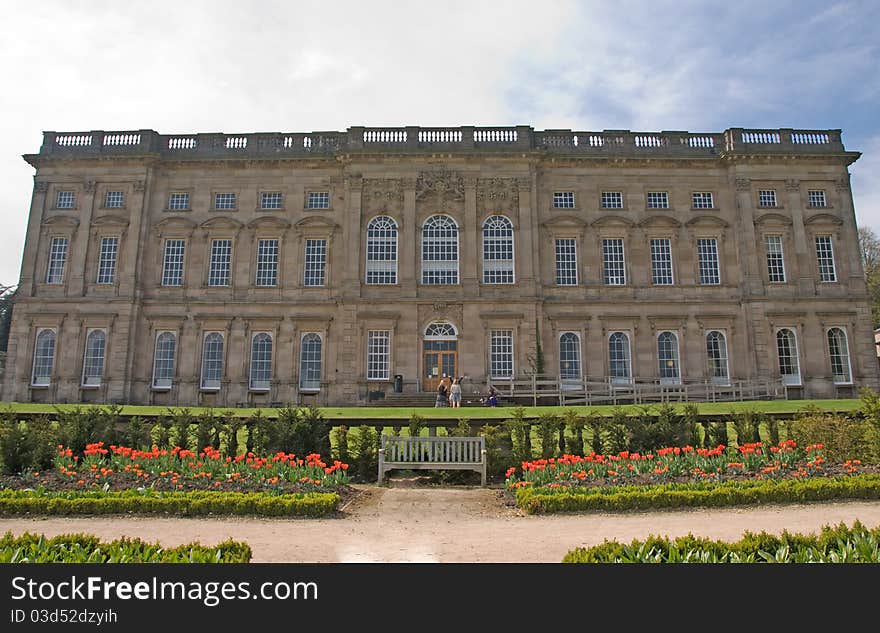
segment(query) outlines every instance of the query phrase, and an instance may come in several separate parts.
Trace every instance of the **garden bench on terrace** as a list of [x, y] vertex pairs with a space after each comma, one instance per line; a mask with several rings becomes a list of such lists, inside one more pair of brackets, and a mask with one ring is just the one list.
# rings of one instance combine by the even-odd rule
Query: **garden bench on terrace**
[[382, 435], [378, 459], [378, 484], [382, 483], [385, 473], [395, 469], [430, 470], [473, 470], [480, 473], [482, 486], [486, 486], [487, 472], [487, 462], [484, 436], [474, 437], [403, 437]]

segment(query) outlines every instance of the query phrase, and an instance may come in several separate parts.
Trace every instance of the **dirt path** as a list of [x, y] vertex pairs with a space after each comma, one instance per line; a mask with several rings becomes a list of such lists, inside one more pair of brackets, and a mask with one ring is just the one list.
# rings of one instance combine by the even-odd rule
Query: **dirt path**
[[360, 494], [343, 509], [340, 518], [314, 520], [293, 519], [216, 518], [212, 519], [112, 517], [28, 519], [0, 519], [0, 533], [32, 531], [51, 535], [84, 531], [107, 539], [128, 535], [172, 546], [197, 540], [210, 545], [230, 537], [250, 543], [254, 562], [557, 562], [573, 547], [600, 543], [606, 538], [627, 541], [653, 534], [672, 536], [688, 534], [731, 540], [737, 539], [747, 530], [814, 532], [823, 525], [858, 520], [871, 527], [880, 525], [880, 502], [849, 502], [728, 509], [667, 511], [618, 514], [602, 513], [548, 516], [528, 516], [498, 500], [498, 490], [451, 488], [383, 488], [359, 486]]

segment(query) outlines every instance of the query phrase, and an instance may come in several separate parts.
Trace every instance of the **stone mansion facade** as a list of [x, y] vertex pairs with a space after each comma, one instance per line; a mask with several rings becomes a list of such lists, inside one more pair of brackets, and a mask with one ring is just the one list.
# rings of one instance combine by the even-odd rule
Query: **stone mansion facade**
[[350, 128], [344, 132], [164, 135], [152, 131], [45, 133], [40, 153], [23, 156], [36, 172], [2, 394], [3, 400], [224, 406], [299, 403], [357, 405], [378, 392], [431, 392], [442, 376], [467, 375], [473, 384], [500, 383], [535, 371], [540, 348], [544, 372], [568, 384], [729, 383], [779, 379], [793, 397], [838, 397], [878, 385], [878, 367], [848, 172], [860, 153], [844, 150], [839, 130], [727, 130], [721, 133], [538, 130], [519, 126], [506, 128]]

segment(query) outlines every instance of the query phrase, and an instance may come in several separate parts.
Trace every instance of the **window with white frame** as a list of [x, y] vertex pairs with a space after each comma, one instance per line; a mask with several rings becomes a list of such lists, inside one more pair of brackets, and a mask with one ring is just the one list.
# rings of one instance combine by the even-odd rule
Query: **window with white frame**
[[119, 209], [124, 207], [124, 191], [107, 191], [105, 194], [104, 207], [108, 209]]
[[431, 285], [459, 284], [458, 226], [451, 217], [443, 215], [436, 215], [428, 218], [422, 228], [422, 284]]
[[513, 330], [505, 329], [503, 330], [490, 330], [490, 377], [498, 379], [507, 379], [513, 377]]
[[623, 203], [622, 192], [616, 191], [603, 191], [601, 194], [601, 207], [607, 209], [623, 209]]
[[169, 196], [168, 210], [189, 210], [190, 206], [190, 196], [188, 192], [172, 192]]
[[758, 195], [758, 199], [759, 207], [776, 207], [777, 205], [776, 191], [771, 189], [772, 190], [759, 190]]
[[829, 235], [819, 235], [815, 237], [815, 241], [820, 282], [836, 282], [836, 274], [831, 236]]
[[808, 203], [811, 208], [823, 208], [827, 207], [826, 193], [825, 190], [808, 190]]
[[834, 384], [850, 384], [852, 381], [848, 343], [846, 332], [842, 328], [834, 327], [828, 330], [827, 335], [829, 354], [831, 364], [833, 380]]
[[274, 191], [272, 192], [261, 192], [260, 199], [260, 206], [261, 210], [273, 210], [282, 209], [282, 201], [283, 203], [282, 193], [278, 191]]
[[680, 384], [678, 340], [676, 334], [670, 331], [660, 332], [658, 339], [658, 349], [659, 371], [660, 380], [661, 384]]
[[794, 332], [786, 327], [778, 330], [776, 334], [777, 350], [779, 369], [783, 384], [788, 385], [801, 385], [801, 380], [799, 366], [797, 340]]
[[214, 210], [232, 210], [236, 209], [236, 194], [232, 192], [221, 192], [219, 193], [215, 193], [214, 198]]
[[38, 329], [35, 341], [33, 365], [31, 385], [36, 386], [46, 386], [50, 385], [54, 367], [56, 333], [54, 329]]
[[113, 284], [115, 281], [115, 275], [119, 237], [102, 237], [100, 244], [97, 280], [97, 284]]
[[507, 217], [497, 215], [488, 217], [483, 225], [483, 284], [514, 284], [514, 248], [513, 225]]
[[650, 209], [668, 209], [669, 205], [668, 192], [663, 191], [661, 192], [647, 192], [647, 207]]
[[164, 286], [181, 286], [183, 282], [185, 249], [185, 240], [181, 239], [166, 239], [164, 250], [162, 284]]
[[556, 284], [563, 286], [575, 286], [578, 284], [576, 239], [572, 238], [559, 238], [555, 240], [556, 269]]
[[278, 271], [279, 240], [274, 238], [258, 240], [255, 281], [255, 285], [259, 287], [271, 287], [277, 285]]
[[386, 330], [368, 330], [367, 351], [367, 380], [388, 380], [390, 376], [390, 331]]
[[694, 209], [710, 209], [714, 208], [713, 194], [710, 192], [692, 192], [692, 205]]
[[672, 285], [674, 282], [671, 252], [671, 239], [667, 238], [655, 238], [650, 240], [652, 271], [652, 283], [655, 285]]
[[782, 236], [778, 235], [767, 235], [765, 238], [765, 244], [767, 261], [768, 277], [769, 282], [774, 283], [782, 283], [786, 282]]
[[250, 370], [249, 389], [253, 391], [268, 391], [271, 385], [272, 371], [273, 344], [272, 335], [266, 332], [259, 332], [254, 335], [252, 341]]
[[154, 389], [169, 389], [173, 383], [175, 368], [176, 344], [177, 336], [175, 332], [167, 331], [157, 332], [154, 351], [153, 376], [152, 384]]
[[559, 346], [560, 378], [564, 380], [567, 379], [581, 379], [581, 363], [580, 336], [574, 332], [564, 332], [560, 335]]
[[553, 208], [575, 208], [574, 197], [574, 191], [564, 191], [562, 192], [553, 192]]
[[386, 216], [379, 216], [372, 219], [367, 226], [366, 271], [366, 284], [386, 285], [397, 283], [398, 234], [397, 223], [391, 218]]
[[220, 390], [223, 373], [224, 336], [221, 332], [209, 332], [204, 335], [201, 375], [201, 390]]
[[725, 334], [719, 330], [709, 331], [706, 335], [706, 340], [709, 377], [713, 384], [720, 385], [730, 385], [728, 361], [728, 352]]
[[67, 190], [62, 190], [57, 192], [56, 208], [61, 209], [73, 209], [75, 206], [75, 192]]
[[68, 248], [68, 239], [65, 237], [53, 237], [50, 243], [50, 248], [46, 279], [46, 284], [60, 284], [63, 282], [65, 266]]
[[622, 238], [611, 238], [602, 240], [603, 254], [603, 280], [606, 285], [625, 285], [626, 282], [624, 246]]
[[308, 192], [306, 208], [309, 209], [328, 209], [330, 205], [329, 192], [327, 191], [322, 191], [318, 192]]
[[230, 286], [231, 262], [232, 239], [214, 239], [211, 243], [211, 251], [209, 272], [208, 279], [208, 286]]
[[304, 286], [311, 287], [317, 287], [324, 286], [325, 280], [325, 273], [327, 242], [327, 239], [306, 239], [305, 244], [304, 281]]
[[699, 283], [705, 285], [716, 285], [720, 284], [720, 274], [717, 239], [713, 238], [699, 238], [697, 242], [699, 274]]
[[95, 387], [100, 386], [102, 379], [105, 358], [106, 340], [106, 333], [100, 329], [93, 329], [87, 333], [83, 364], [82, 385], [86, 387]]
[[611, 382], [617, 384], [626, 383], [630, 383], [632, 378], [631, 369], [631, 361], [630, 342], [628, 334], [621, 332], [612, 332], [609, 337], [609, 370]]
[[300, 391], [318, 391], [320, 387], [322, 368], [322, 340], [320, 335], [316, 333], [307, 333], [303, 335], [301, 342], [300, 361]]

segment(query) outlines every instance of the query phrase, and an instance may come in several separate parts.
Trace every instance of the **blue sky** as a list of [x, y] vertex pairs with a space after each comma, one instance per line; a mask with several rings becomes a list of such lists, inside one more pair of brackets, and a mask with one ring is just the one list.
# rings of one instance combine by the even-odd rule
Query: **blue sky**
[[578, 2], [566, 1], [340, 2], [214, 2], [42, 0], [7, 4], [0, 28], [0, 112], [0, 170], [5, 185], [0, 189], [0, 284], [17, 283], [34, 170], [19, 157], [39, 150], [42, 131], [154, 129], [163, 133], [343, 130], [353, 125], [531, 125], [537, 128], [721, 131], [730, 127], [841, 128], [846, 147], [864, 154], [851, 168], [857, 220], [880, 231], [880, 1]]

